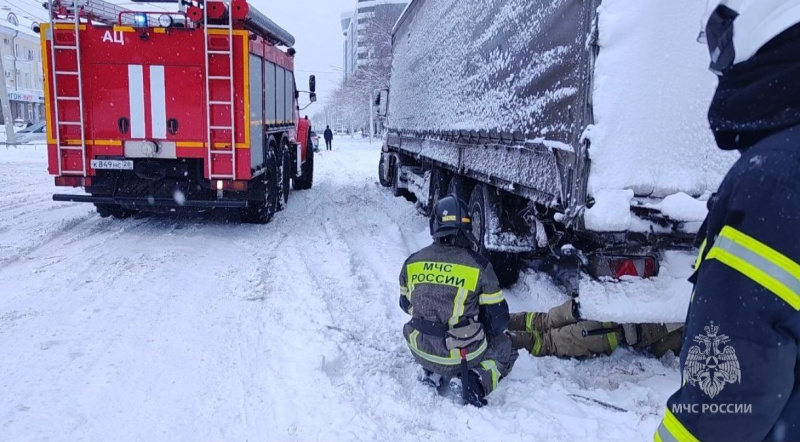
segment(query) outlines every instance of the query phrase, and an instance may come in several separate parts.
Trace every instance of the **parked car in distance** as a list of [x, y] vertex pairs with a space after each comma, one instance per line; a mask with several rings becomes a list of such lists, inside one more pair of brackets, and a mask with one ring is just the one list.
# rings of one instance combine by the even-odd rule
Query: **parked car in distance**
[[319, 152], [319, 139], [318, 134], [314, 131], [310, 131], [310, 136], [313, 147], [314, 152]]
[[46, 142], [46, 133], [45, 122], [38, 122], [15, 133], [15, 142], [22, 144], [27, 143]]

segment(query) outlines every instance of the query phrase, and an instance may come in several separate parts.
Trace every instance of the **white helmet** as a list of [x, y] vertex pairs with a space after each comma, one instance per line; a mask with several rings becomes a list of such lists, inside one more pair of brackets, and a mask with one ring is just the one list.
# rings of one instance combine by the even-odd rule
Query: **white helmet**
[[708, 4], [704, 33], [708, 44], [711, 57], [711, 70], [721, 76], [734, 65], [746, 61], [755, 55], [763, 46], [783, 32], [796, 24], [800, 23], [800, 0], [710, 0]]

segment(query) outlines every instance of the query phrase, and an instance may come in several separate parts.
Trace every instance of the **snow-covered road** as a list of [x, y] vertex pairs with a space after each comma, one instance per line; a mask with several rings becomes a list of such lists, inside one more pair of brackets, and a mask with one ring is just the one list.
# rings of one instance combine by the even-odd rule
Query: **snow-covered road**
[[[397, 306], [397, 273], [407, 255], [428, 243], [427, 223], [406, 200], [395, 198], [375, 180], [379, 147], [359, 140], [336, 139], [337, 150], [318, 155], [314, 190], [293, 193], [288, 208], [266, 226], [241, 225], [216, 214], [138, 217], [127, 220], [101, 219], [90, 205], [51, 202], [52, 178], [47, 175], [43, 147], [0, 149], [0, 365], [0, 439], [243, 440], [650, 440], [668, 395], [679, 383], [676, 359], [668, 357], [661, 361], [621, 350], [612, 357], [580, 362], [521, 355], [516, 367], [483, 409], [464, 407], [440, 397], [415, 380], [414, 364], [399, 332], [406, 317]], [[562, 295], [543, 276], [531, 273], [507, 293], [513, 309], [544, 309], [558, 303]]]

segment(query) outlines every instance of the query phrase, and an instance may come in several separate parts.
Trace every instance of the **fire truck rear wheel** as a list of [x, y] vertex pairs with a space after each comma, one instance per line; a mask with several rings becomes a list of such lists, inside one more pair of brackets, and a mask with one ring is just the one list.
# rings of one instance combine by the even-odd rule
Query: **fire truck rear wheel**
[[288, 205], [290, 189], [291, 189], [292, 163], [292, 159], [288, 143], [285, 139], [282, 144], [281, 164], [279, 172], [281, 179], [279, 188], [280, 190], [280, 196], [278, 199], [278, 210], [283, 210]]
[[266, 165], [265, 172], [257, 183], [258, 188], [254, 192], [259, 195], [259, 199], [249, 201], [249, 206], [242, 211], [243, 221], [254, 224], [267, 224], [272, 220], [277, 209], [278, 203], [278, 168], [274, 157], [269, 159]]
[[306, 160], [301, 167], [301, 177], [295, 177], [293, 180], [293, 190], [306, 190], [311, 189], [313, 184], [314, 162], [314, 153], [310, 136], [305, 144], [307, 150], [306, 153]]
[[117, 219], [125, 219], [130, 217], [136, 214], [137, 212], [132, 210], [126, 209], [119, 206], [103, 204], [95, 204], [96, 210], [99, 215], [103, 218], [107, 218], [112, 216]]

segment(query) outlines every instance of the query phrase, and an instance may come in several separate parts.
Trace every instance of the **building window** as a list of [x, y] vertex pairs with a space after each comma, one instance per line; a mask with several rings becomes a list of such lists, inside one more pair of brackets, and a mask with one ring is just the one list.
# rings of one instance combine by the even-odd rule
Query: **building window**
[[19, 24], [18, 18], [17, 17], [13, 12], [9, 12], [9, 13], [7, 17], [8, 22], [15, 26], [18, 26]]

